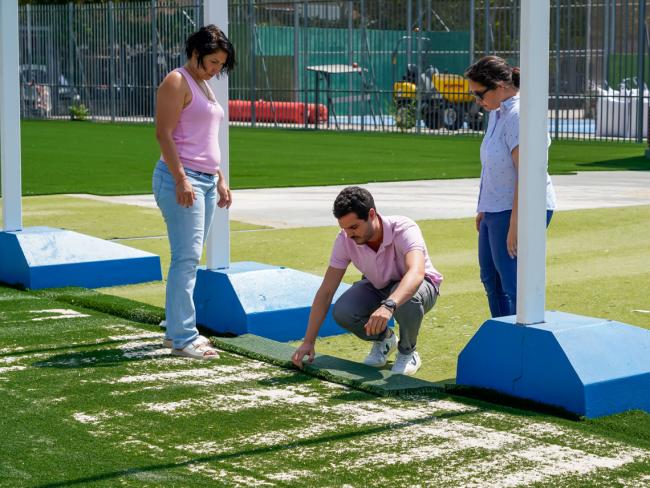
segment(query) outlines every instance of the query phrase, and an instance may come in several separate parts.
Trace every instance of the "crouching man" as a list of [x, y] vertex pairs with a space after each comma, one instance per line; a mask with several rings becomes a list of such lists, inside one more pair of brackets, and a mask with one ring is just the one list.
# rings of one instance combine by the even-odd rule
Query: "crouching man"
[[[422, 364], [416, 349], [416, 344], [423, 317], [435, 304], [443, 276], [432, 266], [421, 230], [415, 222], [403, 216], [382, 216], [377, 213], [372, 195], [365, 189], [358, 187], [348, 187], [341, 191], [334, 202], [333, 211], [341, 230], [334, 243], [329, 266], [313, 302], [303, 343], [292, 356], [292, 363], [301, 368], [305, 355], [311, 363], [315, 354], [315, 341], [333, 298], [350, 262], [364, 275], [338, 299], [333, 310], [334, 321], [363, 340], [372, 342], [372, 348], [363, 362], [369, 366], [383, 367], [392, 353], [397, 349], [397, 356], [391, 372], [409, 375], [415, 374]], [[393, 316], [399, 325], [399, 338], [386, 324]]]

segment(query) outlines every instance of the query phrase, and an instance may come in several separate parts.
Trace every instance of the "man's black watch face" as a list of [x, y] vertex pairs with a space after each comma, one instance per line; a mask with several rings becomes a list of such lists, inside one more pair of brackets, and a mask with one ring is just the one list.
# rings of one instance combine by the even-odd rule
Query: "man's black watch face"
[[397, 303], [394, 300], [390, 299], [386, 299], [381, 302], [381, 305], [387, 308], [393, 312], [395, 311], [397, 307]]

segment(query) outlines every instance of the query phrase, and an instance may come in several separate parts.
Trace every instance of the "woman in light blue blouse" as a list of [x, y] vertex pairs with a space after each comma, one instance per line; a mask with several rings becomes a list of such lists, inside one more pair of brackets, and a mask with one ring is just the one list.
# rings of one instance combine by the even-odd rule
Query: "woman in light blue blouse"
[[[485, 56], [466, 69], [465, 75], [468, 79], [470, 89], [479, 105], [490, 113], [489, 122], [480, 150], [480, 157], [482, 167], [476, 221], [476, 228], [479, 233], [478, 252], [481, 280], [485, 288], [492, 318], [516, 314], [517, 258], [517, 202], [518, 188], [517, 181], [519, 161], [519, 68], [513, 68], [497, 56]], [[547, 226], [550, 221], [555, 205], [555, 194], [547, 172]], [[546, 138], [550, 141], [548, 134], [539, 134]]]

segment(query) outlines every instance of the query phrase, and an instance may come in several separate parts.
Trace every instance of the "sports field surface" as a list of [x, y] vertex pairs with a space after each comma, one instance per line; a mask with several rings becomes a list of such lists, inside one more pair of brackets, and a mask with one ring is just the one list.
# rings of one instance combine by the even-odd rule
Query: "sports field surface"
[[[650, 280], [650, 224], [650, 206], [556, 212], [549, 228], [547, 248], [547, 310], [557, 310], [620, 321], [650, 329], [650, 305], [646, 287]], [[419, 221], [434, 264], [445, 276], [441, 296], [432, 313], [426, 315], [418, 346], [424, 361], [419, 376], [433, 382], [455, 377], [455, 366], [458, 353], [489, 314], [483, 289], [478, 276], [476, 237], [473, 219]], [[169, 260], [169, 246], [160, 212], [154, 209], [99, 202], [61, 195], [24, 198], [24, 222], [26, 226], [53, 225], [106, 239], [114, 239], [123, 244], [160, 255], [165, 277]], [[284, 229], [265, 228], [234, 222], [231, 226], [231, 261], [252, 261], [289, 267], [322, 276], [326, 269], [333, 240], [339, 230], [335, 226], [312, 228]], [[162, 307], [164, 303], [164, 281], [109, 288], [102, 292]], [[367, 352], [368, 345], [345, 335], [320, 339], [317, 351], [360, 361]], [[344, 279], [348, 284], [359, 278], [359, 274], [351, 265]]]
[[[299, 130], [253, 129], [235, 127], [230, 129], [230, 183], [234, 189], [346, 184], [379, 181], [400, 181], [478, 177], [480, 173], [479, 153], [480, 137], [464, 136], [424, 136], [397, 134], [319, 132]], [[22, 128], [23, 194], [86, 193], [109, 195], [150, 193], [152, 168], [160, 153], [152, 125], [95, 124], [64, 121], [23, 121]], [[552, 144], [549, 157], [551, 174], [559, 174], [590, 170], [650, 170], [650, 163], [644, 156], [645, 145], [637, 143], [558, 141]]]
[[217, 362], [200, 362], [172, 357], [161, 345], [162, 333], [156, 328], [53, 299], [51, 295], [0, 288], [0, 391], [2, 446], [0, 485], [10, 487], [139, 486], [323, 486], [432, 486], [641, 487], [650, 484], [650, 436], [637, 425], [645, 414], [631, 413], [594, 421], [577, 422], [442, 394], [378, 397], [303, 374], [225, 352]]
[[[174, 358], [160, 343], [165, 281], [91, 291], [75, 290], [30, 292], [0, 287], [0, 487], [139, 486], [267, 486], [362, 487], [373, 486], [508, 487], [650, 487], [650, 414], [636, 411], [588, 421], [565, 418], [545, 409], [526, 409], [506, 398], [458, 396], [459, 390], [448, 389], [385, 397], [289, 368], [264, 360], [264, 355], [238, 355], [219, 338], [225, 350], [215, 363]], [[48, 225], [73, 230], [159, 254], [166, 277], [170, 251], [159, 211], [50, 193], [128, 194], [150, 192], [151, 168], [157, 152], [152, 127], [88, 124], [25, 122], [23, 126], [23, 184], [27, 197], [23, 199], [24, 226]], [[478, 139], [467, 137], [427, 137], [235, 129], [231, 130], [231, 180], [236, 188], [479, 176]], [[650, 206], [556, 212], [547, 235], [547, 308], [615, 320], [650, 329], [650, 304], [646, 287], [650, 281]], [[458, 353], [489, 314], [476, 263], [476, 234], [472, 218], [420, 222], [434, 264], [445, 276], [441, 298], [425, 319], [418, 344], [423, 363], [417, 381], [453, 383]], [[281, 265], [323, 275], [337, 227], [281, 229], [231, 221], [231, 259]], [[591, 169], [650, 169], [640, 144], [557, 142], [550, 151], [552, 173]], [[346, 334], [317, 340], [318, 353], [359, 362], [369, 346]], [[351, 267], [344, 281], [353, 282], [360, 276]]]

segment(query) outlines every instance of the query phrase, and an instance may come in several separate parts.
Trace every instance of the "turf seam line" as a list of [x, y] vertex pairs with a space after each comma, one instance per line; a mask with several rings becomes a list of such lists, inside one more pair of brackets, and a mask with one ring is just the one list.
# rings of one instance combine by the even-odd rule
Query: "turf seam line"
[[[407, 394], [445, 393], [444, 385], [429, 382], [393, 374], [392, 379], [402, 380], [407, 384], [403, 387], [393, 388], [389, 386], [383, 386], [375, 380], [370, 382], [365, 378], [354, 378], [344, 372], [338, 373], [327, 368], [305, 363], [302, 370], [295, 367], [289, 358], [290, 356], [289, 349], [294, 350], [289, 345], [252, 335], [246, 335], [233, 338], [210, 337], [211, 341], [219, 348], [233, 353], [295, 371], [304, 373], [330, 382], [339, 384], [378, 396], [397, 396]], [[236, 342], [246, 342], [251, 340], [260, 344], [268, 344], [269, 353], [255, 351], [253, 347], [246, 347]], [[317, 355], [317, 364], [319, 358], [324, 361], [342, 364], [352, 364], [353, 362], [330, 356]], [[279, 358], [277, 353], [279, 348], [287, 349], [280, 354], [288, 359]], [[376, 371], [372, 368], [359, 364], [360, 368]]]

